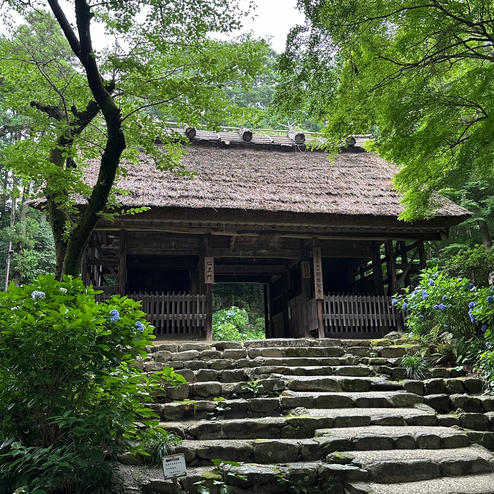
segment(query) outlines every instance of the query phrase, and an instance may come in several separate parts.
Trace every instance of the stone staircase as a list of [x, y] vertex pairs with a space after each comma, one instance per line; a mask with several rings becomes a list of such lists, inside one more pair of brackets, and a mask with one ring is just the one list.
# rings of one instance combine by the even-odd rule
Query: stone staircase
[[[209, 487], [211, 493], [219, 492], [220, 478], [213, 464], [214, 459], [242, 463], [238, 466], [224, 466], [232, 493], [268, 493], [399, 494], [403, 493], [466, 494], [488, 494], [494, 491], [494, 448], [494, 397], [482, 395], [482, 382], [459, 367], [433, 367], [429, 379], [408, 381], [399, 362], [405, 353], [416, 349], [402, 337], [396, 341], [284, 339], [238, 342], [186, 343], [156, 342], [148, 359], [142, 363], [144, 371], [153, 372], [168, 364], [185, 377], [189, 383], [167, 389], [167, 402], [152, 405], [167, 429], [181, 437], [184, 442], [174, 450], [185, 454], [189, 475], [180, 481], [182, 492], [198, 493], [198, 482]], [[179, 492], [172, 482], [163, 480], [161, 469], [122, 465], [129, 491], [150, 494]]]

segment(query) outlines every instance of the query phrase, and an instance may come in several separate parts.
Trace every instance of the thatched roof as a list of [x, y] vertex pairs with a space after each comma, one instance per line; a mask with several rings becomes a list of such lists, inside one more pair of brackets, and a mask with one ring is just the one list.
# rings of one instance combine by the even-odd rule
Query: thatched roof
[[[194, 174], [193, 178], [177, 176], [170, 172], [160, 171], [144, 156], [140, 165], [125, 165], [129, 173], [118, 181], [118, 187], [130, 190], [129, 195], [120, 197], [121, 205], [129, 207], [143, 206], [223, 210], [233, 210], [341, 215], [355, 215], [397, 217], [403, 210], [400, 199], [390, 182], [397, 169], [374, 153], [360, 152], [347, 152], [337, 155], [332, 163], [324, 152], [289, 152], [261, 149], [253, 143], [251, 147], [231, 147], [191, 145], [182, 161], [185, 167]], [[469, 215], [468, 211], [444, 198], [435, 215], [459, 222]], [[96, 168], [89, 170], [89, 181], [95, 183]]]

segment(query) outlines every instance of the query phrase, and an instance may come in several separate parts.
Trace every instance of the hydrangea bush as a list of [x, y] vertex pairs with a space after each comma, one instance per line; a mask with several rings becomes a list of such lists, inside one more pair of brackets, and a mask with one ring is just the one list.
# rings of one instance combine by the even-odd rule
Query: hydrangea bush
[[477, 288], [468, 279], [459, 277], [449, 277], [440, 272], [435, 268], [423, 270], [419, 278], [419, 284], [415, 287], [407, 287], [402, 294], [396, 296], [392, 301], [393, 305], [406, 311], [406, 323], [409, 330], [414, 334], [420, 336], [438, 335], [449, 336], [460, 360], [474, 364], [484, 375], [490, 383], [494, 383], [494, 291], [492, 287]]
[[107, 460], [124, 451], [145, 453], [142, 444], [151, 443], [156, 437], [165, 442], [173, 438], [158, 426], [158, 416], [144, 404], [152, 402], [164, 378], [176, 385], [185, 379], [169, 370], [149, 378], [138, 367], [136, 359], [146, 356], [146, 347], [154, 337], [152, 327], [147, 324], [137, 302], [124, 297], [114, 296], [106, 302], [96, 302], [93, 287], [85, 287], [81, 280], [67, 277], [60, 283], [51, 276], [37, 278], [32, 285], [17, 287], [11, 284], [8, 292], [0, 293], [0, 492], [28, 492], [32, 494], [59, 492], [96, 493], [105, 491], [111, 481], [112, 471]]

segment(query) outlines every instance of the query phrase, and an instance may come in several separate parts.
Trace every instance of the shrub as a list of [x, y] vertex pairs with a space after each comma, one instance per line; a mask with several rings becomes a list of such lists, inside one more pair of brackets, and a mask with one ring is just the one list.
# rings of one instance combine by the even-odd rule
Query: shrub
[[401, 366], [405, 369], [406, 373], [408, 379], [418, 379], [420, 380], [425, 378], [428, 372], [429, 365], [427, 360], [424, 356], [417, 354], [415, 355], [406, 355], [402, 357], [401, 362]]
[[463, 277], [468, 279], [478, 286], [484, 286], [488, 285], [488, 281], [489, 273], [494, 272], [494, 251], [492, 248], [487, 251], [484, 245], [476, 245], [475, 247], [462, 249], [455, 255], [449, 258], [444, 261], [442, 270], [445, 275], [455, 277]]
[[257, 318], [253, 328], [249, 323], [248, 315], [246, 310], [233, 306], [227, 309], [223, 309], [218, 311], [213, 314], [213, 338], [218, 341], [222, 340], [225, 341], [261, 339], [265, 339], [264, 326], [264, 318]]
[[112, 470], [107, 460], [124, 451], [147, 453], [141, 443], [165, 442], [172, 438], [158, 426], [157, 415], [142, 403], [151, 402], [164, 376], [175, 384], [185, 380], [169, 370], [149, 378], [136, 366], [136, 358], [146, 356], [146, 347], [152, 337], [152, 327], [146, 324], [138, 303], [124, 297], [114, 296], [106, 303], [96, 303], [93, 287], [85, 287], [82, 281], [68, 277], [59, 283], [51, 275], [37, 278], [32, 285], [17, 287], [11, 284], [8, 291], [0, 294], [0, 489], [10, 493], [21, 488], [30, 494], [71, 493], [91, 493], [104, 492], [111, 482]]
[[475, 287], [465, 278], [450, 278], [439, 272], [436, 268], [422, 270], [419, 279], [419, 283], [413, 290], [409, 287], [405, 289], [404, 295], [398, 296], [393, 300], [393, 304], [407, 311], [406, 320], [408, 328], [413, 332], [419, 335], [428, 334], [434, 327], [439, 327], [441, 331], [452, 333], [454, 337], [468, 338], [474, 335], [475, 327], [472, 323], [469, 311], [469, 305], [476, 297]]

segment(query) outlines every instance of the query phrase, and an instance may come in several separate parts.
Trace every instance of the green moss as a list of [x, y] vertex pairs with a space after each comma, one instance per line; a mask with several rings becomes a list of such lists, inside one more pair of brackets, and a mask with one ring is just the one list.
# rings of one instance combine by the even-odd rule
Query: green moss
[[210, 471], [208, 472], [203, 472], [201, 475], [202, 478], [206, 480], [220, 480], [221, 482], [222, 478], [221, 476], [218, 472], [214, 471]]

